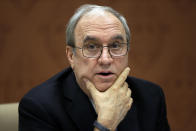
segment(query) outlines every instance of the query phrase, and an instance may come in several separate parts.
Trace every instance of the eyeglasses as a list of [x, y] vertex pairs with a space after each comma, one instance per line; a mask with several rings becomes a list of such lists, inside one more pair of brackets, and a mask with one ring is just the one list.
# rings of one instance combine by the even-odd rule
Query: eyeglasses
[[110, 44], [107, 46], [103, 46], [99, 44], [89, 43], [91, 44], [84, 44], [83, 47], [78, 47], [76, 46], [72, 48], [75, 48], [82, 49], [82, 53], [84, 57], [91, 58], [97, 58], [101, 56], [102, 52], [104, 47], [107, 47], [108, 49], [108, 51], [111, 57], [118, 57], [126, 55], [128, 50], [128, 45], [127, 43], [123, 43], [115, 42], [111, 44]]

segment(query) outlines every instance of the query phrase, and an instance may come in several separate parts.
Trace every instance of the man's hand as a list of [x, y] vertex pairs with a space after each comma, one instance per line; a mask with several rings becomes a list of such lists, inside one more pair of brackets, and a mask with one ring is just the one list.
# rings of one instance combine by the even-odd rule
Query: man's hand
[[118, 125], [124, 118], [127, 113], [131, 107], [132, 104], [131, 91], [128, 87], [128, 85], [125, 81], [129, 73], [130, 69], [128, 66], [120, 75], [118, 78], [111, 87], [104, 92], [101, 92], [97, 90], [93, 84], [89, 80], [85, 79], [86, 86], [90, 93], [94, 103], [96, 111], [98, 115], [97, 121], [106, 127], [111, 130], [115, 130]]

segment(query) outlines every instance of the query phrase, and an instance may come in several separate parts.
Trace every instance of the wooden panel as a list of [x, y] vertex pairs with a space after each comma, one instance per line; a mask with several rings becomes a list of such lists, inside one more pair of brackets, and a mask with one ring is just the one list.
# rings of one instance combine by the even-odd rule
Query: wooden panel
[[131, 75], [149, 80], [160, 84], [163, 88], [166, 96], [168, 109], [168, 118], [173, 131], [191, 131], [196, 130], [196, 105], [194, 101], [196, 98], [196, 84], [195, 79], [196, 69], [195, 52], [196, 46], [195, 42], [196, 26], [196, 1], [194, 0], [143, 0], [96, 0], [85, 0], [81, 1], [75, 0], [69, 1], [60, 0], [56, 1], [50, 0], [45, 1], [31, 0], [0, 0], [0, 7], [0, 81], [0, 103], [19, 101], [24, 94], [34, 86], [46, 80], [51, 76], [68, 66], [68, 63], [65, 56], [65, 43], [64, 32], [66, 23], [77, 7], [81, 4], [88, 3], [92, 3], [111, 6], [122, 13], [127, 19], [132, 32], [132, 37], [131, 50], [129, 59], [130, 66], [132, 69]]

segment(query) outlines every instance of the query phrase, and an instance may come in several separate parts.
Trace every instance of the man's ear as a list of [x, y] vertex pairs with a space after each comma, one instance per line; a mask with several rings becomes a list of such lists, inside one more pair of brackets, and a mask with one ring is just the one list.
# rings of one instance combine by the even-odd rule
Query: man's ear
[[73, 70], [74, 68], [74, 57], [73, 59], [74, 55], [73, 48], [72, 47], [67, 45], [66, 48], [66, 55], [69, 62], [72, 68]]

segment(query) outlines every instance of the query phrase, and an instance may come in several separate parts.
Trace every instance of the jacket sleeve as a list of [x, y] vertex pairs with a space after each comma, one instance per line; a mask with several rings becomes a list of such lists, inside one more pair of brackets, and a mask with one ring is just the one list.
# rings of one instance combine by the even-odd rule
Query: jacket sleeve
[[168, 122], [167, 115], [166, 106], [165, 97], [163, 92], [161, 88], [160, 95], [161, 93], [161, 102], [160, 111], [160, 115], [158, 123], [158, 131], [170, 131], [170, 128]]
[[49, 115], [42, 105], [37, 101], [36, 102], [29, 98], [24, 97], [21, 101], [19, 105], [19, 131], [55, 131], [60, 130], [55, 128], [59, 126], [56, 126], [55, 124], [51, 119]]

